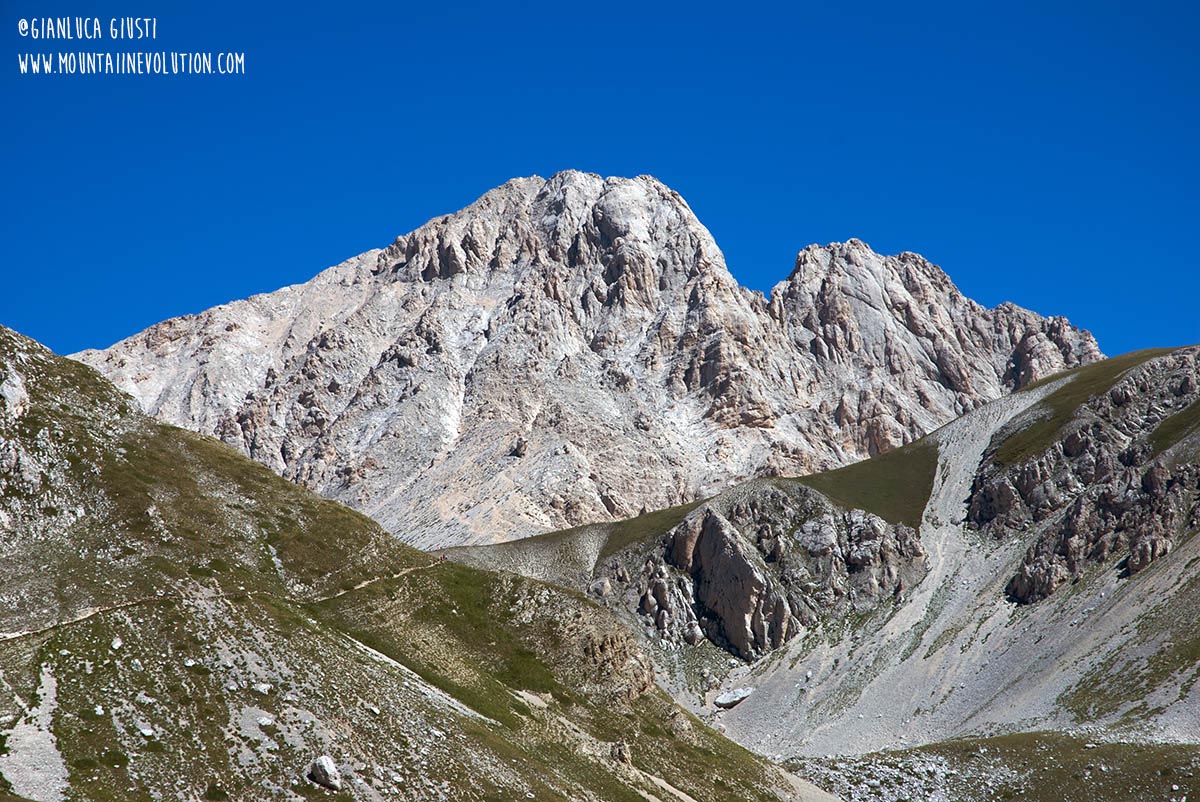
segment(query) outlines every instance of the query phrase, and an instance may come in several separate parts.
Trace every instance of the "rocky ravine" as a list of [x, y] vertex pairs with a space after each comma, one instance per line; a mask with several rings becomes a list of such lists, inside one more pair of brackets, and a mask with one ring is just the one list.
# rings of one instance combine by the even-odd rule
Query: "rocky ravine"
[[1100, 357], [1094, 338], [1059, 318], [1045, 318], [1007, 303], [988, 310], [962, 296], [940, 269], [913, 253], [882, 257], [857, 240], [802, 250], [791, 275], [766, 297], [736, 284], [712, 238], [679, 195], [652, 178], [621, 179], [565, 171], [550, 178], [514, 179], [456, 214], [436, 218], [382, 251], [369, 251], [296, 286], [161, 323], [108, 349], [76, 355], [105, 374], [161, 420], [217, 436], [288, 478], [365, 512], [410, 544], [428, 547], [506, 540], [584, 522], [617, 519], [711, 495], [739, 479], [825, 469], [893, 448], [1032, 380]]
[[757, 688], [750, 700], [724, 716], [734, 738], [769, 753], [860, 753], [969, 735], [1080, 729], [1096, 738], [1200, 743], [1200, 667], [1194, 622], [1200, 613], [1200, 537], [1200, 483], [1196, 482], [1200, 447], [1196, 426], [1167, 426], [1174, 415], [1195, 416], [1200, 347], [1128, 356], [1079, 370], [1074, 375], [995, 402], [933, 433], [939, 452], [937, 475], [920, 529], [920, 541], [929, 556], [929, 574], [902, 602], [842, 636], [795, 639], [779, 659], [755, 666], [737, 682]]

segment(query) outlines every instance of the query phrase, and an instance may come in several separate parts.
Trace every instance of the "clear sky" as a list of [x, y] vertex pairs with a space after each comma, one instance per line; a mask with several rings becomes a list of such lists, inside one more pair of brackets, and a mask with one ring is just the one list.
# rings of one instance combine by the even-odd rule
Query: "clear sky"
[[[989, 306], [1007, 300], [1090, 327], [1109, 354], [1146, 346], [1200, 342], [1196, 246], [1200, 177], [1200, 14], [1195, 3], [895, 3], [568, 2], [550, 3], [303, 3], [214, 2], [144, 3], [2, 0], [4, 204], [5, 235], [0, 240], [0, 320], [63, 353], [111, 343], [162, 319], [303, 280], [324, 268], [462, 206], [510, 177], [574, 168], [609, 175], [653, 174], [680, 192], [715, 236], [740, 282], [765, 291], [788, 274], [799, 248], [857, 236], [882, 252], [917, 251], [943, 266], [964, 292]], [[19, 53], [132, 49], [245, 53], [245, 75], [19, 75]], [[97, 42], [22, 39], [19, 20], [49, 15], [99, 16], [105, 38]], [[156, 40], [114, 44], [108, 37], [111, 17], [157, 14]]]

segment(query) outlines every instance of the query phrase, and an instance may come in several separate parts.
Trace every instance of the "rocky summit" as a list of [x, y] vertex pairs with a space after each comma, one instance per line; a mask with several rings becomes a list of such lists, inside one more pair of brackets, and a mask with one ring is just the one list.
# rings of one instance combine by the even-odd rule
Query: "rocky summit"
[[627, 179], [564, 171], [551, 177], [513, 179], [455, 214], [436, 218], [384, 249], [365, 252], [301, 284], [158, 324], [105, 350], [78, 354], [160, 420], [218, 437], [283, 476], [369, 515], [405, 542], [426, 548], [509, 540], [581, 523], [616, 520], [709, 497], [739, 481], [759, 476], [804, 474], [887, 452], [1018, 388], [1102, 356], [1093, 337], [1059, 317], [1045, 318], [1008, 303], [989, 310], [964, 297], [941, 269], [914, 253], [883, 257], [858, 240], [802, 249], [790, 275], [765, 296], [735, 282], [715, 241], [679, 195], [651, 177]]

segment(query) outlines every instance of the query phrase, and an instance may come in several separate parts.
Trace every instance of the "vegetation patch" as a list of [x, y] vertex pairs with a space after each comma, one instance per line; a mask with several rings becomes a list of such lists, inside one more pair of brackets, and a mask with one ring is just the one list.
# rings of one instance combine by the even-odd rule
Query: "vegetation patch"
[[[586, 524], [561, 530], [552, 531], [505, 543], [484, 547], [489, 550], [514, 550], [523, 551], [529, 549], [549, 550], [558, 545], [568, 543], [591, 532], [600, 532], [604, 539], [599, 555], [599, 559], [611, 556], [634, 544], [640, 543], [669, 531], [683, 521], [688, 514], [708, 499], [702, 499], [651, 512], [638, 516], [613, 522]], [[467, 551], [473, 551], [479, 547], [461, 547]], [[452, 554], [460, 549], [452, 548], [446, 551]]]
[[1130, 800], [1182, 800], [1194, 789], [1200, 765], [1200, 755], [1192, 745], [1175, 745], [1091, 742], [1056, 732], [1030, 732], [988, 737], [963, 738], [910, 749], [882, 752], [854, 757], [815, 759], [793, 759], [788, 766], [849, 799], [907, 800], [948, 799], [957, 802], [1002, 802], [1006, 800], [1035, 800], [1039, 802], [1126, 802]]
[[1017, 769], [1023, 776], [1005, 788], [996, 789], [992, 798], [1007, 799], [1025, 798], [1048, 802], [1071, 802], [1082, 799], [1104, 800], [1169, 799], [1178, 795], [1171, 786], [1195, 781], [1191, 777], [1200, 766], [1200, 757], [1192, 746], [1115, 743], [1088, 743], [1063, 734], [1044, 732], [1015, 734], [988, 738], [973, 738], [933, 745], [919, 751], [947, 757], [952, 765], [967, 766], [996, 761]]
[[[529, 711], [509, 690], [566, 693], [547, 666], [540, 662], [511, 627], [503, 625], [499, 594], [500, 576], [446, 561], [426, 571], [396, 580], [386, 580], [311, 607], [315, 613], [361, 642], [409, 667], [426, 681], [488, 717], [512, 729], [519, 727], [519, 716]], [[385, 614], [384, 610], [396, 610], [396, 617]]]
[[1195, 401], [1184, 409], [1163, 420], [1149, 437], [1149, 441], [1155, 457], [1179, 442], [1192, 433], [1200, 429], [1200, 401]]
[[34, 802], [26, 797], [16, 795], [10, 792], [8, 783], [2, 775], [0, 775], [0, 802]]
[[[631, 702], [611, 695], [624, 681], [620, 675], [607, 675], [605, 680], [575, 681], [590, 671], [577, 628], [595, 628], [594, 619], [605, 614], [582, 596], [519, 577], [493, 574], [450, 562], [392, 580], [382, 581], [310, 607], [317, 617], [410, 668], [428, 682], [502, 725], [501, 729], [474, 722], [469, 728], [500, 755], [516, 750], [514, 757], [548, 781], [559, 775], [613, 802], [635, 802], [643, 797], [601, 764], [585, 759], [543, 723], [565, 716], [597, 740], [628, 743], [634, 765], [668, 780], [699, 800], [773, 800], [770, 781], [758, 759], [675, 706], [664, 694], [653, 688]], [[516, 698], [513, 691], [534, 691], [549, 700], [550, 710], [531, 709]], [[549, 789], [543, 789], [537, 798], [560, 798]]]
[[917, 528], [932, 491], [937, 466], [938, 450], [935, 442], [928, 437], [867, 460], [834, 470], [793, 479], [818, 491], [845, 508], [866, 510], [893, 524], [903, 524]]
[[674, 528], [693, 510], [705, 501], [698, 500], [693, 502], [656, 511], [632, 518], [613, 523], [606, 541], [600, 553], [601, 558], [608, 557], [621, 551], [629, 546], [666, 532]]
[[1127, 661], [1121, 660], [1121, 653], [1113, 654], [1081, 679], [1077, 685], [1062, 694], [1058, 701], [1081, 722], [1107, 717], [1124, 709], [1128, 717], [1147, 696], [1176, 677], [1184, 677], [1180, 685], [1180, 694], [1185, 697], [1200, 674], [1200, 630], [1195, 629], [1194, 622], [1200, 619], [1200, 575], [1194, 575], [1176, 592], [1170, 605], [1161, 605], [1138, 620], [1136, 636], [1125, 651], [1135, 653], [1134, 643], [1150, 644], [1156, 642], [1159, 646], [1143, 658]]

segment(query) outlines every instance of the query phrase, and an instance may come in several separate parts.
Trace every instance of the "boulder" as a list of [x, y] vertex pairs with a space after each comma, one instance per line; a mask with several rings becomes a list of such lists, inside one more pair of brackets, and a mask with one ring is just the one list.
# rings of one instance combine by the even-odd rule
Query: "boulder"
[[753, 693], [753, 689], [747, 688], [734, 688], [717, 695], [712, 702], [718, 707], [724, 709], [732, 708], [739, 704], [747, 698]]
[[342, 781], [339, 770], [331, 757], [327, 755], [322, 755], [312, 762], [307, 778], [318, 785], [335, 791], [342, 789]]

